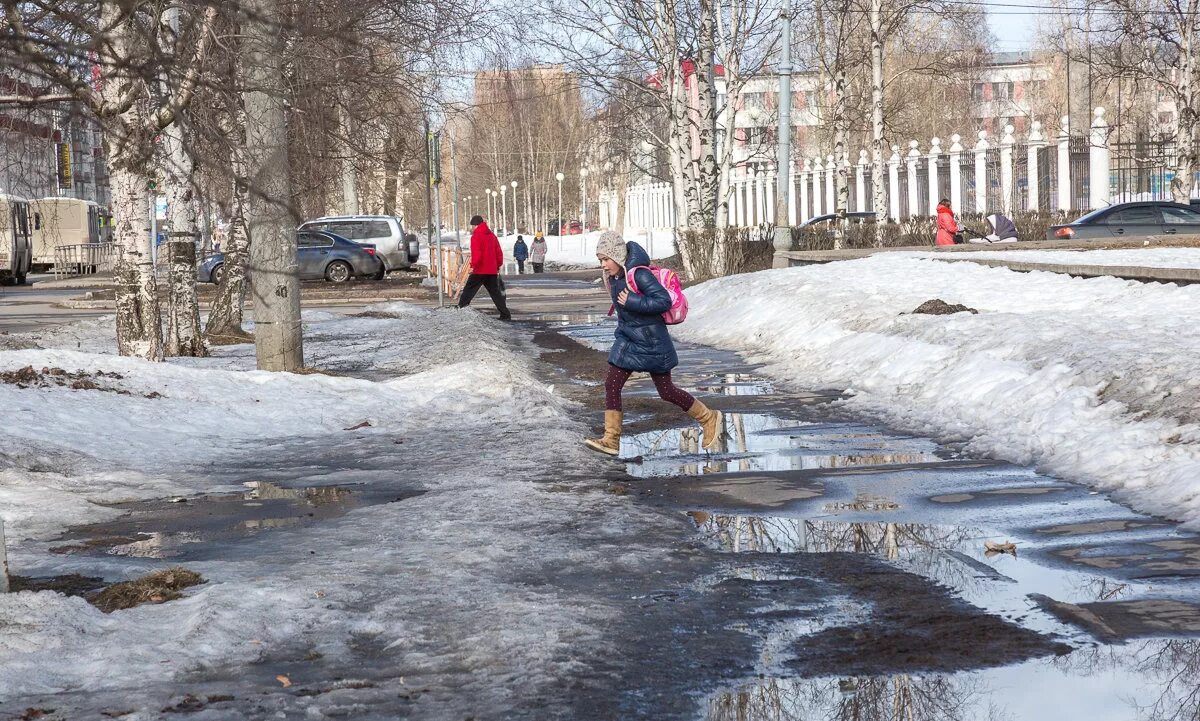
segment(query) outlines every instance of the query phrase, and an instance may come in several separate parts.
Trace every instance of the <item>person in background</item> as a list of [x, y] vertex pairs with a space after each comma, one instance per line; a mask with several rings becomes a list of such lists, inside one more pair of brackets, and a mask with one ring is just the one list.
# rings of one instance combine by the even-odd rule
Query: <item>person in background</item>
[[525, 263], [530, 253], [522, 235], [518, 235], [513, 251], [513, 256], [518, 265], [518, 274], [524, 274]]
[[502, 291], [499, 278], [499, 270], [503, 262], [503, 252], [498, 240], [480, 215], [474, 215], [470, 221], [472, 234], [470, 243], [471, 251], [470, 263], [471, 271], [463, 287], [458, 305], [459, 308], [467, 308], [481, 285], [486, 288], [503, 321], [512, 320]]
[[937, 231], [935, 244], [939, 246], [954, 245], [958, 242], [956, 238], [963, 230], [955, 218], [948, 199], [942, 198], [937, 207]]
[[538, 274], [543, 273], [544, 265], [547, 252], [547, 244], [541, 231], [537, 231], [533, 241], [530, 256], [534, 274]]

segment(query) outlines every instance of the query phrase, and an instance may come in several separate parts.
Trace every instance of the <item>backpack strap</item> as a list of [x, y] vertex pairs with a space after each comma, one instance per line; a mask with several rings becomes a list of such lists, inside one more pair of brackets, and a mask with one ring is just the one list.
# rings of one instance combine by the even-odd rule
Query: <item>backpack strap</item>
[[652, 272], [650, 266], [635, 266], [635, 267], [628, 269], [626, 273], [626, 283], [628, 288], [634, 293], [641, 295], [641, 294], [636, 285], [636, 282], [634, 278], [635, 274], [638, 269], [645, 269]]

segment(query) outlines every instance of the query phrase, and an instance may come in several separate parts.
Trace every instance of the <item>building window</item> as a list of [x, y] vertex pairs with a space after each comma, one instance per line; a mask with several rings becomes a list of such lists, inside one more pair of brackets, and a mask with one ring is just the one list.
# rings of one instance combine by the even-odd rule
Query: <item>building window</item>
[[984, 101], [984, 87], [982, 83], [975, 83], [972, 87], [972, 100], [977, 103]]
[[1014, 83], [1010, 82], [1002, 82], [998, 83], [993, 83], [993, 99], [998, 100], [1009, 100], [1013, 98]]
[[760, 110], [765, 110], [765, 100], [764, 93], [758, 92], [744, 93], [742, 95], [743, 106], [742, 109], [747, 111], [755, 109]]

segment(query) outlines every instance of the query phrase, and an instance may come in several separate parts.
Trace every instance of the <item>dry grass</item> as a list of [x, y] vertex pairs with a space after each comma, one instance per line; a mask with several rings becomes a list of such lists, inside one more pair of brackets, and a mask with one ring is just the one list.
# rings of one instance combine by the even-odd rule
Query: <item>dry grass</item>
[[141, 578], [130, 581], [118, 583], [108, 587], [89, 601], [105, 613], [131, 608], [146, 603], [161, 603], [179, 598], [183, 589], [204, 583], [204, 579], [198, 573], [179, 567], [155, 572]]

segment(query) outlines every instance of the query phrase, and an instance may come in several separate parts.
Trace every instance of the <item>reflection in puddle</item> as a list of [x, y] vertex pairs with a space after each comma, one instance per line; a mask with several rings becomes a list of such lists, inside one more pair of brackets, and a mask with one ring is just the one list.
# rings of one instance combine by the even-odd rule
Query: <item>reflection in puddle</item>
[[712, 694], [704, 705], [704, 721], [810, 721], [815, 719], [877, 721], [948, 721], [962, 719], [1025, 721], [1082, 721], [1139, 719], [1149, 721], [1197, 719], [1200, 715], [1200, 641], [1188, 639], [1160, 639], [1126, 646], [1082, 648], [1063, 657], [1033, 660], [1012, 667], [948, 674], [906, 674], [807, 679], [771, 678], [757, 680]]
[[716, 382], [706, 382], [695, 387], [701, 392], [731, 396], [754, 396], [771, 394], [775, 392], [774, 387], [768, 382], [754, 375], [742, 373], [729, 373], [717, 377]]
[[642, 462], [628, 464], [626, 472], [638, 477], [712, 474], [717, 473], [826, 469], [940, 462], [935, 445], [928, 440], [890, 437], [858, 425], [844, 424], [798, 424], [769, 414], [724, 413], [724, 434], [717, 448], [710, 452], [701, 451], [698, 427], [676, 428], [627, 436], [622, 439], [622, 457], [640, 457]]
[[251, 535], [264, 530], [284, 528], [341, 516], [364, 501], [348, 488], [333, 486], [287, 488], [274, 483], [260, 481], [244, 483], [247, 489], [244, 493], [220, 494], [188, 498], [179, 504], [157, 501], [121, 505], [129, 514], [111, 522], [74, 529], [64, 545], [49, 550], [62, 554], [94, 553], [143, 558], [175, 558], [194, 553], [198, 547]]

